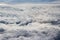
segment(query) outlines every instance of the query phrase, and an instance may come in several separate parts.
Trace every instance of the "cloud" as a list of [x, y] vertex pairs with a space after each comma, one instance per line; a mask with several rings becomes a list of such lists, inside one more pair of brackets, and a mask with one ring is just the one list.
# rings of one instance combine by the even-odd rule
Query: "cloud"
[[32, 4], [22, 4], [16, 5], [18, 4], [14, 5], [0, 5], [0, 40], [55, 40], [56, 38], [56, 40], [60, 39], [60, 26], [59, 28], [60, 22], [60, 18], [59, 20], [60, 16], [60, 9], [59, 11], [60, 5], [52, 4], [42, 4], [44, 5], [40, 4], [36, 4], [38, 5]]

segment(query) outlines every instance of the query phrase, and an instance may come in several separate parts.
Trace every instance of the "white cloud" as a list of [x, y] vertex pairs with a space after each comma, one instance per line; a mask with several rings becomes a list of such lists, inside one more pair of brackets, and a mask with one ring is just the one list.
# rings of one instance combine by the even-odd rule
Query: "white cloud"
[[59, 20], [60, 16], [59, 17], [60, 13], [59, 6], [60, 4], [17, 4], [19, 5], [15, 4], [17, 5], [2, 5], [4, 6], [0, 5], [0, 40], [53, 40], [57, 39], [55, 40], [59, 39], [56, 37], [59, 37], [60, 27], [59, 28], [60, 22], [60, 18]]

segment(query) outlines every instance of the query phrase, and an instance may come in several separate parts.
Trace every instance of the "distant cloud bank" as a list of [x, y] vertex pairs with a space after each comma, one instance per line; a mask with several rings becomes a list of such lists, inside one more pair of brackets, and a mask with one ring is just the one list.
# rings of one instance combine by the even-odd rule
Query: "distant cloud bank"
[[60, 0], [0, 0], [0, 4], [1, 2], [6, 3], [60, 3]]

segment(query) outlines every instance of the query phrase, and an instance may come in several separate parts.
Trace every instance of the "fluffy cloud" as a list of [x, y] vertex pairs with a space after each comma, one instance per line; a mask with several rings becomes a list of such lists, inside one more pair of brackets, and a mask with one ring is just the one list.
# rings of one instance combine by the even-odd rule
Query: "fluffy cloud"
[[2, 5], [4, 4], [0, 5], [0, 40], [59, 40], [60, 38], [60, 26], [59, 28], [60, 24], [60, 9], [59, 11], [60, 7], [59, 5], [60, 5], [60, 4], [23, 4], [10, 5], [6, 4], [8, 5]]

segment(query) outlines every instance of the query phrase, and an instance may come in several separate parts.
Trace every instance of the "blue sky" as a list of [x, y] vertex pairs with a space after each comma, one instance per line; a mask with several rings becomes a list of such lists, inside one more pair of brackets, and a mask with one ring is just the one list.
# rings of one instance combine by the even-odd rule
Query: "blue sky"
[[56, 3], [60, 3], [60, 0], [0, 0], [0, 2], [9, 3], [51, 3], [55, 2]]

